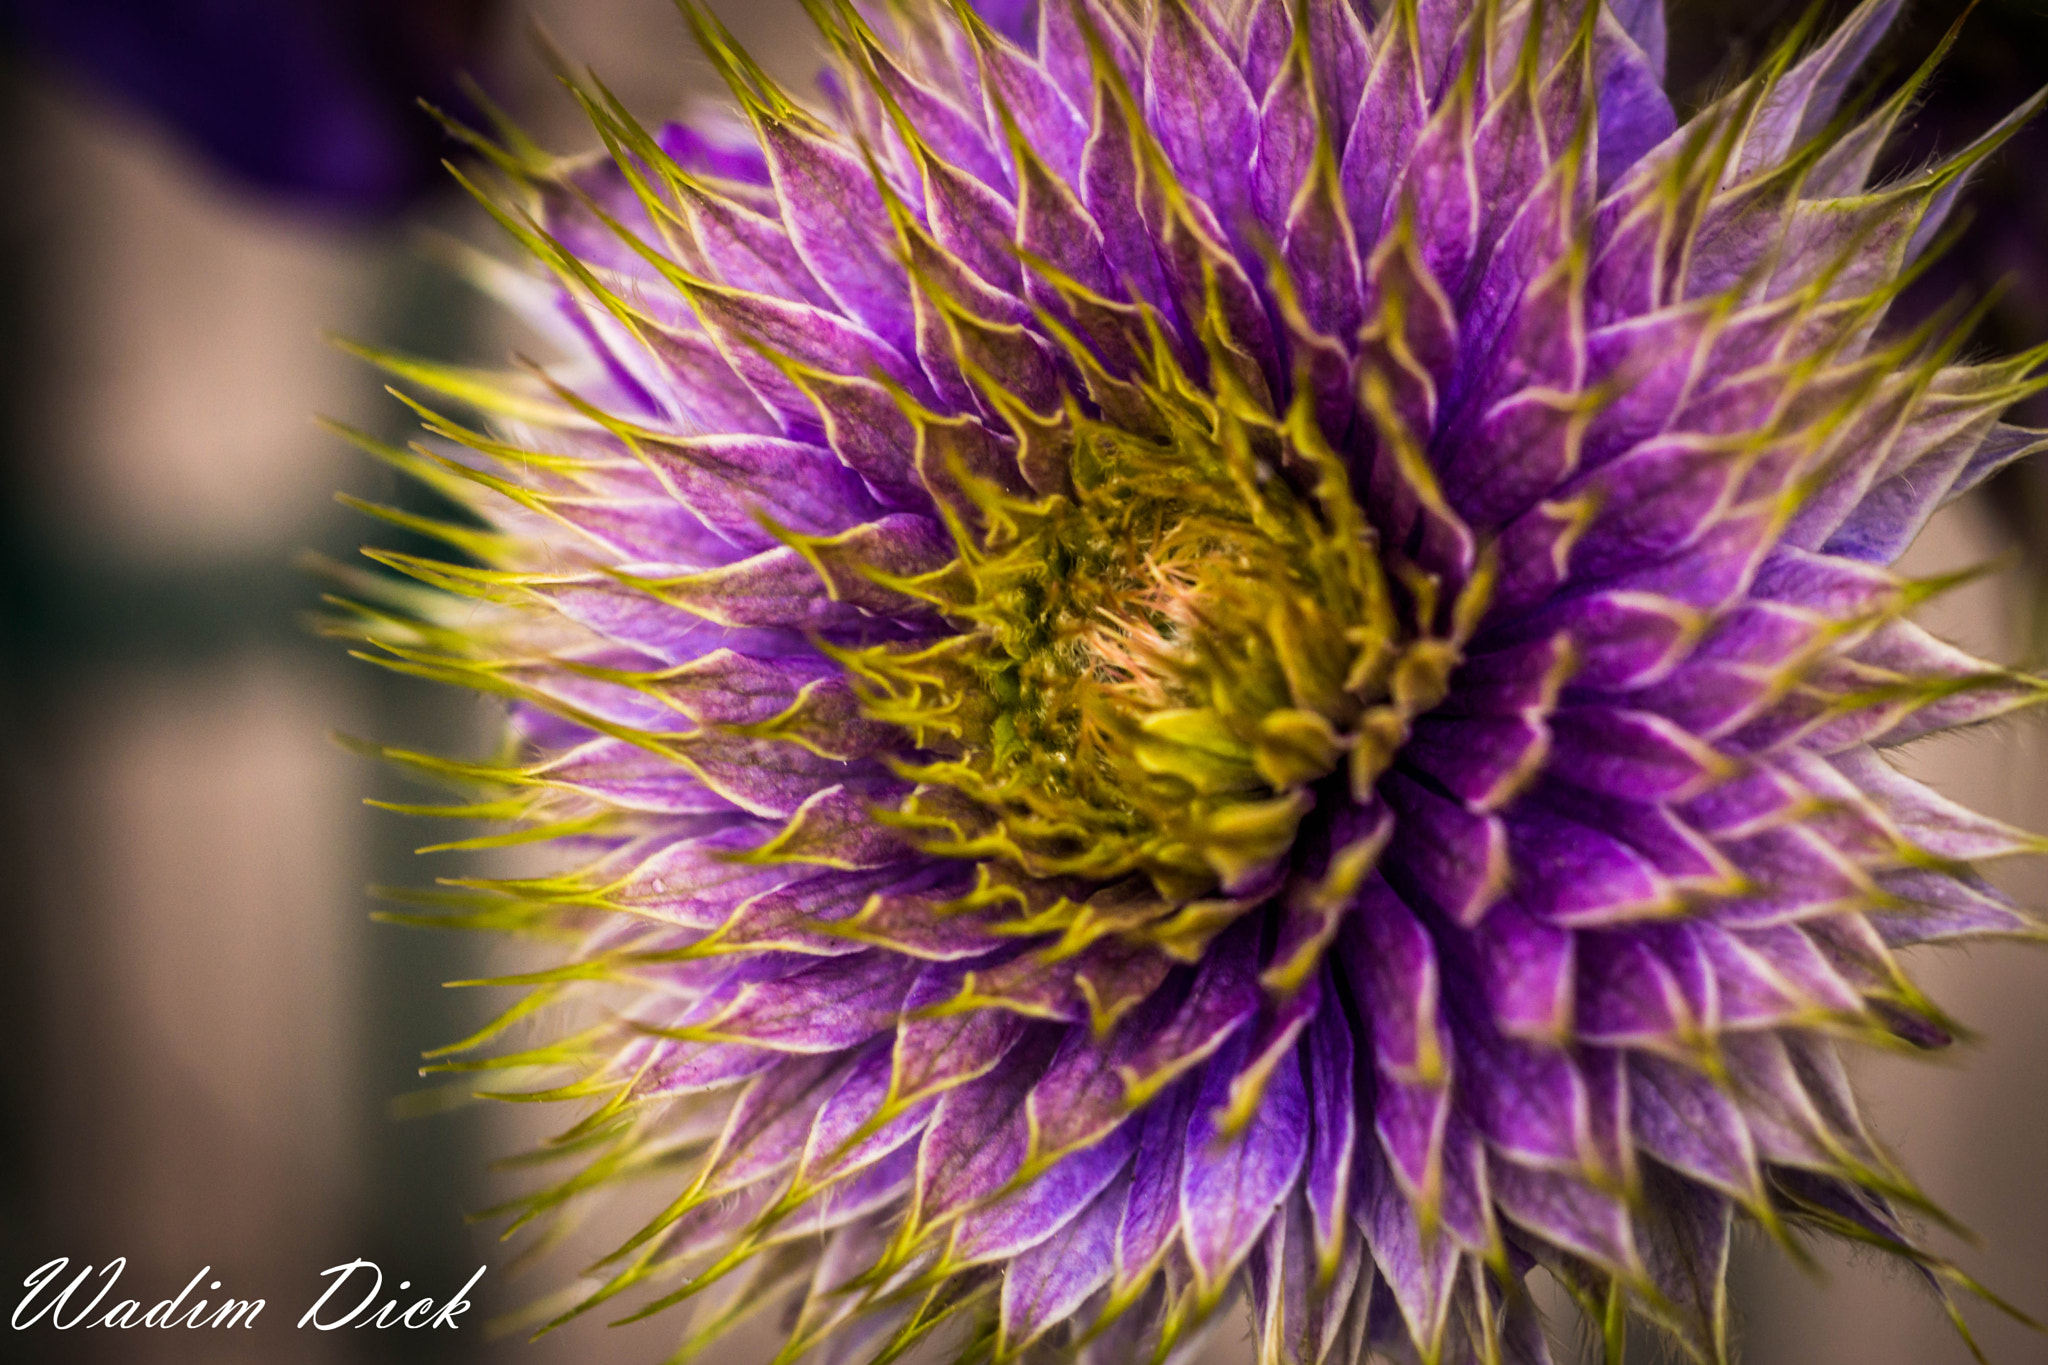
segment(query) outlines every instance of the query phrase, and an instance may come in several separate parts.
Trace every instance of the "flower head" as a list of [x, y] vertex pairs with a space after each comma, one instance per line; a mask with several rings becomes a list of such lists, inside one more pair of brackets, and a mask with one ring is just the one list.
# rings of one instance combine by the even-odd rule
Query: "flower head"
[[386, 455], [479, 511], [489, 527], [436, 526], [467, 558], [378, 557], [437, 590], [360, 609], [358, 628], [392, 666], [509, 698], [508, 754], [489, 765], [399, 756], [487, 791], [448, 813], [504, 819], [574, 855], [554, 876], [466, 884], [456, 921], [568, 938], [567, 956], [502, 1023], [563, 1022], [510, 1064], [590, 1107], [559, 1148], [574, 1170], [525, 1206], [531, 1216], [611, 1185], [649, 1197], [645, 1227], [594, 1271], [582, 1304], [698, 1302], [697, 1341], [759, 1305], [786, 1303], [791, 1347], [884, 1358], [943, 1328], [964, 1360], [1163, 1358], [1242, 1294], [1266, 1361], [1314, 1362], [1366, 1348], [1429, 1360], [1547, 1360], [1523, 1277], [1545, 1267], [1619, 1340], [1623, 1310], [1646, 1312], [1703, 1362], [1726, 1356], [1723, 1275], [1733, 1221], [1863, 1239], [1964, 1284], [1910, 1239], [1899, 1210], [1925, 1203], [1862, 1124], [1837, 1054], [1844, 1040], [1941, 1046], [1951, 1031], [1894, 956], [1902, 944], [2032, 930], [1972, 866], [2042, 842], [1950, 803], [1891, 767], [1888, 746], [2037, 702], [2044, 684], [1956, 651], [1906, 619], [1933, 590], [1887, 568], [1934, 511], [2037, 443], [1998, 420], [2040, 358], [1955, 365], [1959, 330], [1882, 326], [1968, 175], [2014, 125], [1905, 180], [1867, 182], [1915, 87], [1859, 108], [1843, 100], [1898, 0], [1869, 0], [1831, 34], [1796, 33], [1766, 67], [1681, 124], [1660, 88], [1665, 31], [1656, 1], [1394, 0], [1375, 15], [1341, 0], [1048, 0], [1024, 6], [813, 5], [834, 59], [822, 113], [777, 87], [702, 9], [686, 10], [740, 117], [647, 132], [593, 81], [575, 83], [610, 154], [558, 162], [511, 133], [475, 142], [500, 175], [479, 194], [552, 278], [481, 263], [476, 272], [561, 339], [565, 361], [499, 379], [386, 357], [402, 378], [488, 413], [488, 432], [427, 412], [441, 445]]

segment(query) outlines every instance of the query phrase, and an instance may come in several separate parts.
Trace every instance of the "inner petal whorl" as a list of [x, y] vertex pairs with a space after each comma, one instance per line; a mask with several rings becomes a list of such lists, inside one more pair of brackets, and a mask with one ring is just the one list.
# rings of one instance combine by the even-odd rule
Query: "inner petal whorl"
[[932, 851], [1009, 862], [1031, 875], [1110, 882], [1141, 873], [1167, 901], [1246, 892], [1286, 858], [1322, 782], [1350, 762], [1353, 791], [1362, 799], [1405, 731], [1405, 718], [1441, 691], [1417, 679], [1445, 671], [1449, 657], [1434, 633], [1435, 585], [1385, 552], [1353, 495], [1347, 474], [1304, 414], [1283, 423], [1231, 404], [1188, 400], [1168, 438], [1144, 437], [1096, 422], [1077, 422], [1065, 490], [1031, 502], [979, 488], [980, 534], [962, 538], [960, 558], [920, 584], [961, 631], [937, 646], [883, 646], [858, 655], [851, 667], [871, 715], [906, 728], [933, 759], [905, 767], [926, 788], [906, 809], [935, 823], [925, 834]]

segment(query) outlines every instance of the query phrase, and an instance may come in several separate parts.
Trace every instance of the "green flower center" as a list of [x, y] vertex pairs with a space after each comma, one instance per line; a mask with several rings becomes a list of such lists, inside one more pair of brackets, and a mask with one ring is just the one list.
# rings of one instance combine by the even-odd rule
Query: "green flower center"
[[976, 489], [977, 532], [961, 536], [961, 558], [919, 585], [961, 629], [932, 647], [863, 650], [849, 660], [871, 714], [908, 729], [937, 759], [906, 770], [925, 786], [906, 809], [935, 851], [1008, 863], [1029, 875], [1107, 883], [1142, 873], [1167, 901], [1252, 890], [1285, 855], [1315, 800], [1310, 788], [1351, 760], [1354, 785], [1369, 789], [1414, 709], [1390, 704], [1401, 674], [1443, 642], [1405, 640], [1403, 624], [1431, 585], [1409, 574], [1397, 594], [1343, 469], [1304, 414], [1282, 425], [1211, 407], [1157, 438], [1078, 421], [1067, 456], [1067, 490], [1033, 501]]

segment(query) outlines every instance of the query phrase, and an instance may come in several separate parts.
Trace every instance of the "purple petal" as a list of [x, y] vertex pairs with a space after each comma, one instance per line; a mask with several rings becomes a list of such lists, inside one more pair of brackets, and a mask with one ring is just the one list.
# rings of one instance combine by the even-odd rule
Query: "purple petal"
[[1726, 1358], [1728, 1333], [1726, 1280], [1732, 1235], [1732, 1204], [1726, 1197], [1653, 1167], [1645, 1176], [1645, 1194], [1634, 1230], [1643, 1265], [1664, 1304], [1661, 1314], [1703, 1359]]
[[1028, 1021], [1014, 1013], [984, 1010], [924, 1017], [917, 1012], [956, 996], [966, 972], [951, 964], [940, 963], [922, 969], [903, 1001], [904, 1020], [898, 1026], [888, 1087], [892, 1105], [909, 1105], [987, 1074], [1025, 1033]]
[[1382, 1281], [1396, 1301], [1410, 1337], [1426, 1359], [1434, 1356], [1447, 1324], [1455, 1281], [1461, 1264], [1456, 1242], [1446, 1236], [1425, 1237], [1414, 1212], [1374, 1147], [1369, 1145], [1359, 1173], [1357, 1218]]
[[1055, 1325], [1072, 1317], [1095, 1291], [1110, 1279], [1115, 1267], [1116, 1235], [1129, 1195], [1131, 1178], [1127, 1173], [1103, 1189], [1084, 1210], [1047, 1239], [1024, 1251], [1005, 1269], [1000, 1305], [1002, 1351], [1012, 1351], [1029, 1344]]
[[1497, 1027], [1512, 1037], [1561, 1043], [1572, 1034], [1574, 991], [1577, 973], [1574, 934], [1535, 917], [1512, 896], [1492, 910], [1474, 931], [1474, 944], [1489, 1011]]
[[1653, 149], [1666, 141], [1676, 129], [1676, 117], [1662, 86], [1662, 60], [1651, 56], [1616, 21], [1610, 12], [1600, 14], [1595, 40], [1595, 77], [1598, 87], [1598, 173], [1602, 188], [1615, 184]]
[[[1613, 933], [1591, 932], [1578, 936], [1580, 969], [1576, 1000], [1578, 1036], [1589, 1042], [1613, 1046], [1659, 1047], [1696, 1034], [1699, 1026], [1693, 1003], [1677, 973], [1658, 948], [1654, 937], [1624, 929]], [[1692, 962], [1697, 955], [1689, 939], [1684, 939], [1685, 961]]]
[[1354, 1048], [1351, 1028], [1342, 1010], [1333, 1005], [1318, 1012], [1308, 1031], [1303, 1050], [1313, 1125], [1311, 1143], [1302, 1182], [1312, 1225], [1315, 1253], [1323, 1274], [1333, 1265], [1343, 1242], [1357, 1140], [1358, 1109], [1354, 1089]]
[[1182, 1082], [1148, 1108], [1136, 1122], [1137, 1142], [1132, 1162], [1132, 1179], [1118, 1224], [1115, 1250], [1116, 1284], [1121, 1294], [1141, 1286], [1176, 1242], [1180, 1226], [1180, 1191], [1186, 1139], [1197, 1096], [1196, 1084], [1191, 1080]]
[[1964, 877], [1918, 869], [1879, 874], [1878, 883], [1883, 890], [1904, 903], [1900, 908], [1885, 908], [1870, 919], [1889, 947], [1987, 935], [2038, 935], [2041, 927], [1992, 886], [1975, 877]]
[[1113, 66], [1132, 90], [1142, 87], [1142, 62], [1123, 26], [1123, 12], [1116, 6], [1105, 7], [1100, 0], [1046, 0], [1041, 6], [1038, 50], [1041, 61], [1077, 111], [1093, 107], [1095, 74], [1087, 37], [1090, 28], [1106, 48]]
[[1597, 1189], [1569, 1175], [1501, 1161], [1493, 1169], [1494, 1190], [1503, 1214], [1539, 1237], [1615, 1273], [1625, 1275], [1635, 1274], [1637, 1257], [1628, 1205], [1621, 1197]]
[[1227, 234], [1235, 231], [1239, 216], [1249, 209], [1249, 164], [1259, 138], [1259, 115], [1256, 96], [1230, 55], [1194, 14], [1190, 0], [1162, 0], [1154, 9], [1146, 61], [1144, 100], [1147, 122], [1182, 184], [1211, 208]]
[[1665, 0], [1608, 0], [1609, 11], [1635, 44], [1642, 50], [1651, 69], [1661, 83], [1666, 68], [1668, 41], [1665, 13]]
[[635, 744], [616, 739], [598, 739], [551, 760], [536, 775], [623, 809], [670, 815], [705, 814], [738, 809], [733, 802], [666, 757]]
[[678, 181], [674, 189], [689, 231], [689, 239], [705, 270], [720, 283], [739, 290], [793, 298], [815, 305], [829, 306], [832, 301], [810, 273], [781, 220], [757, 212], [699, 181]]
[[910, 336], [909, 299], [881, 191], [861, 158], [833, 141], [763, 112], [756, 122], [792, 244], [812, 275], [846, 314], [900, 349]]
[[1262, 997], [1257, 977], [1257, 918], [1246, 915], [1209, 945], [1185, 1000], [1170, 1023], [1139, 1049], [1124, 1073], [1135, 1101], [1151, 1097], [1166, 1083], [1208, 1059], [1256, 1018]]
[[1284, 225], [1290, 207], [1307, 174], [1321, 130], [1315, 92], [1306, 51], [1298, 45], [1290, 50], [1260, 102], [1257, 148], [1251, 168], [1252, 206], [1261, 222], [1271, 229]]
[[691, 289], [690, 299], [705, 329], [717, 343], [722, 355], [768, 407], [790, 421], [809, 422], [816, 408], [790, 376], [789, 362], [834, 375], [854, 377], [884, 375], [923, 401], [933, 398], [925, 377], [902, 358], [913, 336], [906, 285], [902, 337], [894, 342], [858, 323], [805, 304], [703, 285]]
[[914, 1222], [925, 1227], [950, 1214], [961, 1212], [998, 1191], [1021, 1168], [1028, 1148], [1023, 1102], [1052, 1055], [1058, 1036], [1049, 1030], [1029, 1034], [1010, 1054], [1004, 1067], [943, 1094], [919, 1145]]
[[1762, 1191], [1758, 1156], [1738, 1102], [1706, 1076], [1676, 1063], [1639, 1053], [1630, 1062], [1631, 1114], [1635, 1141], [1659, 1162], [1743, 1201], [1755, 1201]]
[[1851, 80], [1888, 30], [1902, 6], [1902, 0], [1867, 0], [1832, 32], [1829, 40], [1803, 59], [1770, 90], [1746, 134], [1737, 170], [1740, 174], [1777, 163], [1799, 143], [1819, 132], [1828, 123]]
[[730, 1194], [789, 1165], [797, 1159], [821, 1101], [835, 1090], [845, 1058], [838, 1053], [786, 1060], [750, 1084], [734, 1106], [692, 1192], [695, 1197], [709, 1198]]
[[[1126, 1123], [1101, 1140], [1061, 1159], [1022, 1187], [966, 1214], [959, 1222], [949, 1254], [962, 1265], [1010, 1258], [1044, 1241], [1084, 1214], [1125, 1170], [1137, 1143], [1137, 1124]], [[1121, 1200], [1114, 1209], [1102, 1210], [1100, 1237], [1106, 1243], [1113, 1233]], [[1112, 1264], [1106, 1255], [1095, 1269], [1100, 1278], [1106, 1278]]]
[[645, 441], [641, 448], [668, 490], [695, 515], [739, 547], [757, 551], [775, 542], [763, 522], [806, 534], [831, 534], [843, 531], [877, 511], [856, 477], [825, 449], [767, 436], [705, 436], [676, 442]]
[[1379, 790], [1396, 813], [1395, 832], [1383, 863], [1387, 878], [1406, 896], [1418, 898], [1460, 923], [1475, 923], [1505, 890], [1509, 871], [1507, 828], [1495, 817], [1475, 814], [1435, 793], [1397, 770], [1382, 779]]
[[1677, 910], [1677, 897], [1655, 864], [1618, 839], [1539, 808], [1515, 808], [1507, 818], [1507, 830], [1518, 886], [1515, 897], [1534, 915], [1566, 927], [1590, 927], [1665, 915]]
[[812, 1054], [847, 1051], [892, 1026], [915, 972], [914, 964], [880, 951], [848, 958], [829, 959], [787, 977], [746, 985], [726, 1009], [695, 1027], [702, 1033], [720, 1035], [726, 1040], [795, 1053]]
[[1373, 62], [1372, 41], [1356, 7], [1348, 3], [1305, 6], [1307, 48], [1315, 76], [1317, 107], [1323, 126], [1328, 129], [1334, 149], [1341, 158]]
[[1830, 761], [1872, 799], [1911, 842], [1940, 858], [1961, 861], [1991, 860], [2040, 850], [2042, 839], [2003, 822], [1977, 813], [1897, 771], [1872, 749], [1857, 749], [1835, 755]]
[[1241, 1034], [1206, 1067], [1187, 1136], [1180, 1183], [1180, 1213], [1186, 1244], [1200, 1283], [1220, 1288], [1246, 1257], [1298, 1177], [1309, 1149], [1310, 1109], [1299, 1063], [1291, 1055], [1276, 1068], [1246, 1128], [1229, 1138], [1216, 1127], [1220, 1111], [1226, 1106], [1236, 1072], [1249, 1048]]
[[[1014, 45], [978, 28], [972, 30], [989, 127], [1001, 129], [1005, 115], [1012, 119], [1030, 146], [1071, 184], [1080, 172], [1083, 148], [1089, 138], [1087, 124], [1046, 69]], [[1007, 156], [1007, 144], [1001, 150]]]
[[1550, 751], [1550, 729], [1543, 721], [1527, 717], [1473, 717], [1429, 716], [1418, 721], [1402, 754], [1402, 762], [1419, 768], [1468, 807], [1481, 812], [1497, 811], [1516, 795], [1539, 773]]
[[1380, 240], [1389, 212], [1391, 191], [1405, 165], [1430, 108], [1423, 84], [1423, 58], [1418, 37], [1406, 16], [1411, 12], [1405, 6], [1396, 8], [1380, 31], [1371, 69], [1346, 136], [1340, 173], [1350, 217], [1363, 252], [1370, 252]]
[[643, 339], [671, 382], [660, 385], [661, 390], [698, 429], [709, 432], [779, 434], [783, 428], [727, 360], [710, 335], [693, 323], [687, 327], [646, 324], [642, 330]]

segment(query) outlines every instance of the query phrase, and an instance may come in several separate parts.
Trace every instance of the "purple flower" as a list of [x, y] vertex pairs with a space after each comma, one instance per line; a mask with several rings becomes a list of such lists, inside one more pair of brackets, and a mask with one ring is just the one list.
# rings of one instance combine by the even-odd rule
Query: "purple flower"
[[1905, 180], [1867, 182], [1914, 89], [1850, 110], [1842, 96], [1899, 3], [1869, 0], [1832, 34], [1797, 33], [1763, 70], [1681, 125], [1663, 93], [1660, 6], [1401, 0], [1372, 15], [1338, 0], [1045, 0], [990, 25], [965, 7], [900, 0], [882, 18], [818, 6], [835, 62], [828, 115], [776, 88], [701, 8], [687, 11], [740, 111], [730, 125], [645, 131], [592, 81], [581, 92], [609, 155], [560, 163], [506, 132], [478, 193], [553, 279], [477, 264], [571, 359], [503, 378], [383, 357], [408, 382], [489, 414], [488, 433], [428, 412], [438, 444], [385, 456], [478, 509], [490, 527], [439, 526], [464, 561], [375, 554], [434, 590], [361, 607], [355, 628], [390, 666], [509, 698], [512, 738], [497, 763], [394, 756], [482, 791], [445, 814], [500, 819], [571, 854], [554, 876], [457, 884], [448, 921], [561, 940], [565, 957], [485, 1036], [538, 1029], [530, 1046], [485, 1060], [585, 1109], [557, 1149], [569, 1172], [519, 1207], [525, 1219], [610, 1188], [646, 1201], [646, 1224], [587, 1281], [578, 1312], [634, 1290], [641, 1314], [690, 1299], [694, 1341], [767, 1304], [785, 1306], [790, 1358], [884, 1359], [939, 1330], [963, 1360], [1169, 1358], [1241, 1295], [1265, 1359], [1548, 1360], [1524, 1277], [1539, 1266], [1566, 1285], [1619, 1353], [1626, 1312], [1644, 1313], [1700, 1361], [1726, 1357], [1724, 1271], [1732, 1223], [1839, 1234], [1896, 1252], [1943, 1289], [1968, 1282], [1912, 1240], [1900, 1212], [1927, 1206], [1861, 1121], [1837, 1053], [1846, 1040], [1941, 1047], [1952, 1028], [1902, 971], [1900, 946], [2036, 930], [1973, 869], [2042, 841], [1952, 804], [1894, 769], [1888, 747], [2036, 703], [2045, 685], [1934, 640], [1907, 613], [1941, 587], [1887, 569], [1936, 509], [2043, 439], [1999, 422], [2039, 357], [1958, 366], [1948, 332], [1882, 326], [1968, 177], [2014, 125]]
[[424, 94], [442, 103], [465, 103], [453, 78], [459, 67], [479, 59], [493, 0], [0, 0], [0, 28], [116, 96], [162, 120], [246, 185], [314, 209], [362, 215], [394, 213], [434, 181], [445, 147], [432, 121], [420, 116], [413, 102]]

